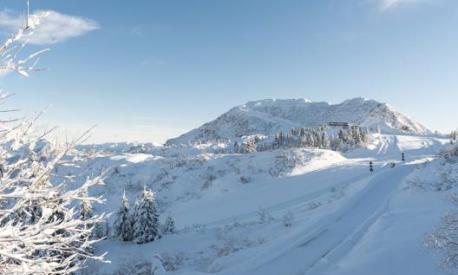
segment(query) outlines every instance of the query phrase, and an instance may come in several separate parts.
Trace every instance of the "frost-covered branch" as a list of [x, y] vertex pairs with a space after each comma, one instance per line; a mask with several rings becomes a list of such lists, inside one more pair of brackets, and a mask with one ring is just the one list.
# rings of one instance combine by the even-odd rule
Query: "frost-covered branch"
[[[77, 206], [82, 203], [103, 203], [103, 198], [88, 196], [89, 189], [103, 183], [104, 173], [95, 178], [86, 180], [80, 187], [70, 190], [66, 190], [66, 184], [53, 185], [51, 181], [52, 177], [52, 171], [62, 163], [65, 155], [74, 143], [67, 144], [62, 147], [56, 147], [45, 141], [34, 138], [20, 127], [0, 140], [0, 154], [5, 161], [1, 165], [3, 175], [0, 186], [0, 268], [0, 273], [15, 274], [67, 274], [82, 268], [85, 260], [89, 258], [102, 261], [103, 256], [93, 256], [90, 248], [97, 240], [93, 239], [93, 229], [95, 225], [104, 221], [105, 215], [93, 215], [83, 218]], [[17, 137], [17, 132], [21, 133], [23, 137]], [[30, 127], [27, 123], [23, 127]]]
[[40, 13], [27, 16], [27, 22], [14, 34], [4, 41], [0, 48], [0, 74], [11, 72], [15, 72], [23, 76], [28, 77], [31, 72], [43, 70], [36, 67], [41, 55], [45, 52], [49, 51], [49, 49], [43, 49], [30, 54], [25, 57], [21, 57], [21, 53], [27, 45], [29, 38], [34, 34], [34, 30], [39, 26], [42, 19], [49, 15], [45, 12]]
[[[89, 189], [103, 183], [104, 174], [92, 179], [88, 179], [79, 187], [69, 190], [68, 185], [70, 178], [59, 184], [53, 183], [53, 172], [61, 165], [66, 162], [65, 157], [73, 147], [87, 137], [87, 132], [78, 138], [61, 146], [56, 146], [44, 139], [53, 129], [41, 135], [34, 135], [33, 126], [42, 113], [28, 119], [18, 119], [1, 120], [0, 139], [0, 274], [70, 274], [84, 268], [84, 262], [88, 259], [104, 261], [104, 255], [93, 255], [91, 248], [96, 241], [93, 232], [95, 225], [105, 220], [105, 214], [96, 215], [89, 213], [92, 203], [103, 203], [103, 198], [89, 196]], [[27, 77], [29, 73], [38, 70], [36, 66], [40, 56], [49, 49], [37, 51], [25, 57], [21, 57], [28, 40], [46, 13], [28, 16], [26, 24], [0, 46], [0, 73], [14, 72]], [[11, 95], [0, 92], [0, 103]], [[11, 128], [5, 125], [15, 121], [21, 122]]]

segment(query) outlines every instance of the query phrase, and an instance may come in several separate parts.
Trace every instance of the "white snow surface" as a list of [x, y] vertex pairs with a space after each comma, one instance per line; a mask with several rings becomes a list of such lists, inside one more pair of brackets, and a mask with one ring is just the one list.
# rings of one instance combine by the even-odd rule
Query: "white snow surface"
[[428, 135], [432, 132], [422, 125], [396, 110], [388, 104], [362, 98], [354, 98], [338, 104], [331, 104], [324, 102], [313, 102], [303, 99], [293, 99], [275, 100], [271, 99], [249, 102], [243, 105], [233, 108], [216, 119], [176, 138], [170, 139], [167, 143], [176, 145], [210, 141], [220, 139], [228, 140], [250, 135], [272, 135], [282, 131], [287, 131], [292, 128], [305, 127], [313, 127], [326, 125], [330, 122], [345, 122], [375, 129], [380, 129], [384, 133], [409, 133], [419, 135]]
[[[157, 199], [162, 222], [168, 214], [176, 220], [177, 232], [150, 243], [139, 245], [110, 238], [96, 245], [96, 253], [107, 252], [111, 264], [89, 263], [87, 274], [124, 274], [157, 267], [161, 274], [235, 274], [239, 275], [352, 274], [415, 274], [424, 275], [447, 274], [440, 266], [441, 256], [424, 246], [424, 239], [440, 221], [442, 216], [454, 206], [446, 199], [456, 188], [452, 182], [458, 182], [458, 164], [446, 162], [437, 154], [448, 147], [448, 140], [434, 137], [393, 134], [375, 134], [367, 148], [350, 151], [344, 155], [333, 151], [307, 148], [269, 151], [250, 154], [208, 154], [204, 148], [165, 147], [149, 153], [108, 153], [103, 150], [97, 155], [88, 158], [85, 152], [74, 152], [75, 166], [65, 166], [58, 170], [60, 174], [82, 173], [88, 175], [96, 174], [108, 167], [115, 167], [106, 179], [106, 186], [93, 190], [94, 194], [103, 194], [107, 199], [106, 204], [96, 206], [96, 212], [115, 212], [120, 205], [122, 195], [125, 189], [131, 205], [146, 185], [153, 189]], [[290, 218], [291, 226], [284, 227], [285, 216]], [[375, 171], [370, 174], [368, 164], [372, 160]], [[406, 161], [401, 162], [401, 151], [405, 153]], [[390, 168], [389, 162], [396, 162], [396, 168]]]

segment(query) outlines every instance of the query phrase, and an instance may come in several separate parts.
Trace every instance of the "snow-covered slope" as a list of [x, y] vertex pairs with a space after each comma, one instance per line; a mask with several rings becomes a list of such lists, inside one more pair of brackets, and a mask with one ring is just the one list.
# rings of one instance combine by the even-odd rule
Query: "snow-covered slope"
[[313, 102], [303, 99], [268, 100], [254, 101], [234, 108], [214, 120], [176, 138], [168, 140], [167, 144], [186, 144], [221, 139], [232, 139], [244, 136], [257, 134], [270, 135], [293, 128], [318, 126], [332, 122], [346, 122], [376, 129], [380, 128], [383, 133], [409, 133], [422, 135], [431, 133], [427, 128], [404, 115], [387, 104], [361, 98], [354, 98], [338, 104], [329, 104], [325, 102]]
[[[437, 152], [448, 147], [449, 140], [426, 136], [374, 134], [373, 142], [367, 147], [342, 154], [328, 150], [304, 148], [266, 151], [249, 154], [212, 154], [197, 146], [192, 150], [184, 150], [180, 147], [168, 147], [155, 151], [158, 155], [147, 153], [123, 153], [114, 155], [103, 152], [90, 158], [75, 154], [76, 165], [59, 168], [60, 175], [76, 174], [93, 175], [109, 166], [114, 168], [107, 177], [105, 185], [91, 191], [96, 195], [104, 195], [107, 199], [106, 204], [95, 206], [95, 212], [113, 212], [118, 209], [124, 190], [132, 204], [145, 185], [154, 190], [162, 222], [168, 214], [176, 220], [177, 232], [141, 246], [131, 242], [121, 242], [112, 236], [112, 220], [108, 221], [108, 238], [95, 246], [98, 253], [107, 252], [112, 264], [91, 264], [86, 274], [151, 274], [139, 272], [142, 267], [156, 267], [156, 257], [167, 272], [157, 274], [186, 275], [219, 274], [223, 275], [332, 274], [407, 274], [441, 275], [443, 271], [436, 265], [441, 261], [423, 246], [424, 238], [440, 220], [441, 215], [451, 207], [443, 190], [458, 191], [458, 162], [443, 163], [435, 160]], [[374, 173], [369, 172], [369, 160], [374, 162]], [[396, 161], [395, 169], [385, 164]], [[401, 162], [401, 152], [405, 153], [405, 162]]]

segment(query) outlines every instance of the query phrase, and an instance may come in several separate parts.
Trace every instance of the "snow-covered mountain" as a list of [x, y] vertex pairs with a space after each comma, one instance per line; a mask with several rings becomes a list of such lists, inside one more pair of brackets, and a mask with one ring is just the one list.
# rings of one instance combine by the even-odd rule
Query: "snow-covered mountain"
[[243, 105], [233, 108], [216, 119], [176, 138], [168, 140], [166, 144], [187, 144], [199, 141], [204, 142], [219, 139], [231, 139], [244, 136], [257, 134], [270, 135], [293, 128], [318, 126], [332, 122], [346, 122], [376, 129], [380, 128], [383, 133], [410, 133], [423, 135], [432, 133], [427, 128], [396, 110], [388, 104], [362, 98], [354, 98], [338, 104], [331, 104], [324, 102], [314, 102], [304, 99], [289, 99], [279, 100], [269, 99], [249, 102]]

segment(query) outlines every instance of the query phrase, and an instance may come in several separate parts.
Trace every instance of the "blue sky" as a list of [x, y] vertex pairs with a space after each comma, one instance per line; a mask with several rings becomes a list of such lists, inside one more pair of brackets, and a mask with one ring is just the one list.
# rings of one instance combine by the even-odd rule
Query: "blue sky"
[[[78, 16], [81, 22], [69, 27], [81, 29], [66, 31], [64, 21], [53, 32], [75, 35], [64, 36], [55, 41], [39, 41], [32, 48], [49, 47], [53, 50], [45, 55], [39, 63], [50, 71], [36, 73], [27, 79], [11, 74], [0, 78], [1, 88], [17, 94], [8, 104], [30, 112], [52, 105], [41, 123], [61, 126], [77, 132], [97, 124], [92, 141], [151, 141], [160, 142], [196, 127], [233, 107], [247, 101], [268, 98], [300, 98], [337, 103], [348, 98], [360, 96], [390, 103], [398, 109], [433, 129], [448, 131], [458, 126], [458, 32], [458, 0], [325, 0], [315, 1], [293, 0], [206, 0], [168, 1], [140, 0], [135, 1], [81, 0], [32, 0], [32, 8], [40, 10], [53, 10], [64, 16]], [[22, 1], [1, 1], [0, 25], [3, 35], [8, 31], [8, 19], [2, 24], [2, 16], [16, 16], [25, 9]]]

